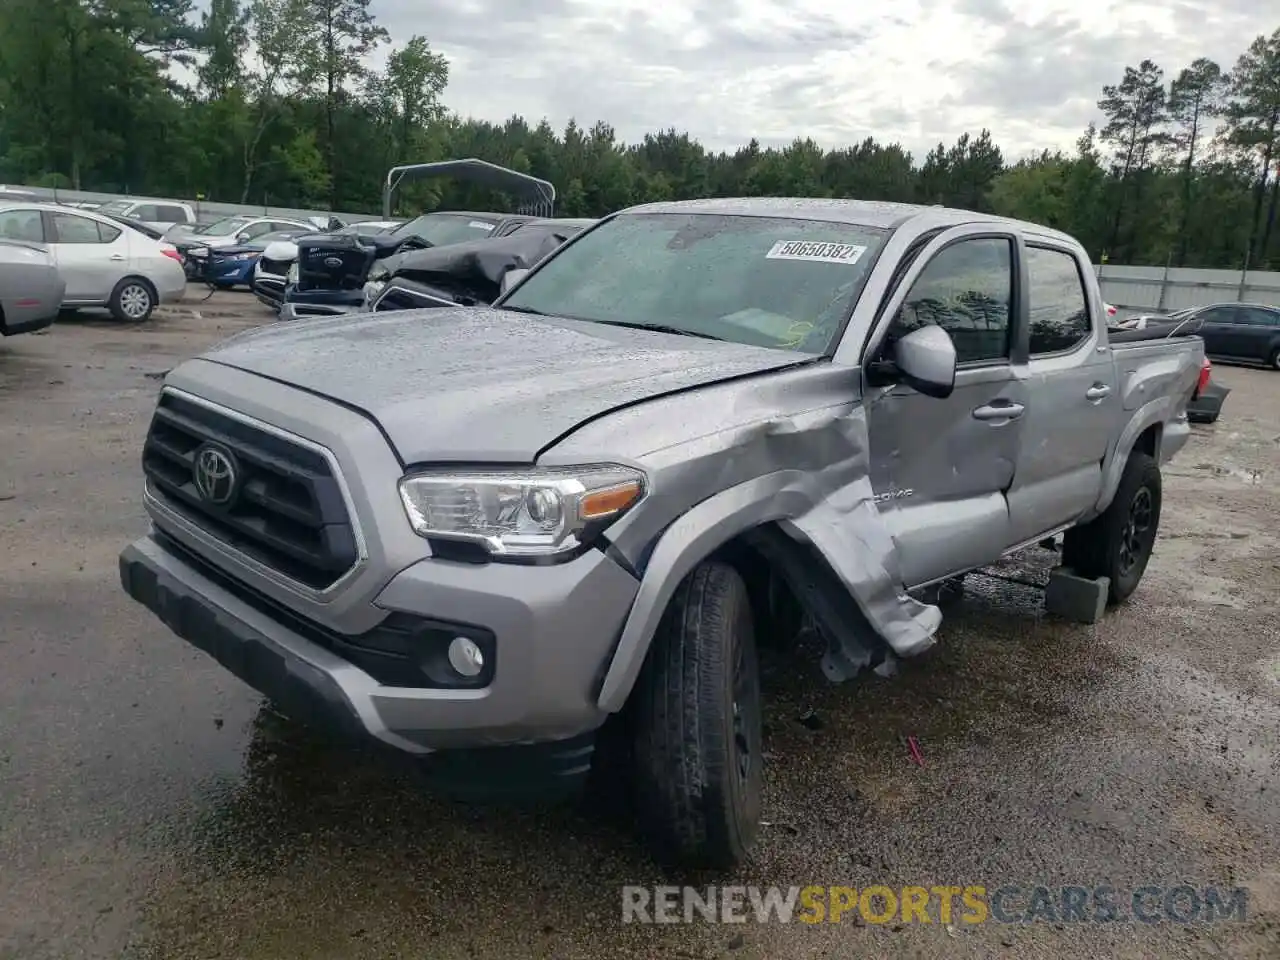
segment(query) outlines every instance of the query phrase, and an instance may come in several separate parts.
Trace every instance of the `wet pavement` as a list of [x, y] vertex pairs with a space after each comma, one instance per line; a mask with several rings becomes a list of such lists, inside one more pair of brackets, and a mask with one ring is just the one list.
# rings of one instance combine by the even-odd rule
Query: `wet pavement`
[[[1280, 373], [1216, 365], [1215, 377], [1233, 389], [1219, 423], [1202, 427], [1166, 474], [1163, 532], [1140, 592], [1096, 627], [1047, 619], [1034, 586], [1052, 560], [1043, 550], [968, 583], [963, 598], [949, 605], [938, 648], [888, 678], [827, 686], [813, 657], [798, 665], [767, 657], [769, 772], [762, 841], [752, 862], [732, 878], [690, 877], [693, 883], [1021, 887], [1008, 908], [1023, 911], [1032, 886], [1114, 886], [1121, 906], [1142, 885], [1248, 888], [1247, 918], [1208, 923], [1074, 922], [1060, 915], [1026, 923], [877, 923], [644, 925], [620, 923], [621, 886], [668, 883], [632, 835], [624, 813], [607, 809], [486, 810], [429, 797], [404, 762], [333, 747], [264, 709], [259, 698], [121, 594], [115, 566], [120, 546], [145, 530], [137, 456], [162, 372], [209, 343], [266, 317], [245, 295], [219, 294], [205, 304], [134, 327], [97, 319], [61, 323], [45, 334], [0, 341], [0, 958], [169, 958], [850, 957], [1272, 957], [1280, 955], [1280, 637]], [[913, 763], [902, 737], [917, 737], [924, 765]]]

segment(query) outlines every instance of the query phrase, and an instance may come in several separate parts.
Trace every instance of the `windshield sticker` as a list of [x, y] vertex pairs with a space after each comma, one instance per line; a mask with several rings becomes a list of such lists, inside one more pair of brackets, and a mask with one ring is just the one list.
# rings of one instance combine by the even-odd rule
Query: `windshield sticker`
[[766, 259], [798, 260], [846, 264], [855, 264], [866, 251], [866, 246], [843, 243], [790, 240], [776, 242], [766, 255]]
[[494, 228], [493, 224], [477, 221], [472, 221], [467, 225], [472, 228], [490, 231]]

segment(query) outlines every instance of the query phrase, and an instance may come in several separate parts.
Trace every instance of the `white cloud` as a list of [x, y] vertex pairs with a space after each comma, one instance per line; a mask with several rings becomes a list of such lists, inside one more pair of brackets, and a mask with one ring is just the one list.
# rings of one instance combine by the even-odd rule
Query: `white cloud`
[[1009, 156], [1071, 146], [1091, 118], [1103, 84], [1118, 82], [1126, 65], [1153, 58], [1171, 76], [1196, 57], [1209, 55], [1228, 69], [1254, 36], [1276, 29], [1276, 14], [1253, 0], [901, 0], [890, 5], [839, 4], [826, 0], [557, 0], [456, 0], [424, 9], [421, 0], [372, 0], [373, 13], [399, 43], [420, 32], [451, 62], [451, 77], [444, 102], [459, 113], [499, 122], [516, 113], [534, 123], [543, 116], [559, 129], [573, 116], [584, 126], [605, 119], [627, 141], [669, 126], [686, 131], [713, 149], [734, 149], [754, 137], [767, 144], [783, 144], [808, 135], [826, 146], [848, 145], [871, 135], [883, 142], [899, 141], [919, 155], [936, 142], [988, 127]]

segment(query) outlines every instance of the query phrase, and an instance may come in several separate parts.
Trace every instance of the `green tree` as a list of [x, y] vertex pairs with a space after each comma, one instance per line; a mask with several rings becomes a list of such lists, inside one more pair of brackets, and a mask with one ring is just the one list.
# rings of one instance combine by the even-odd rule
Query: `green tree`
[[1189, 239], [1187, 232], [1193, 198], [1196, 162], [1199, 158], [1198, 149], [1205, 130], [1210, 121], [1222, 114], [1227, 84], [1226, 78], [1218, 64], [1206, 58], [1200, 58], [1181, 71], [1171, 84], [1168, 99], [1168, 116], [1176, 125], [1170, 140], [1182, 169], [1182, 211], [1178, 231], [1177, 266], [1185, 265]]
[[312, 91], [319, 89], [323, 98], [324, 133], [323, 146], [330, 182], [330, 206], [337, 208], [339, 166], [336, 131], [339, 110], [349, 93], [348, 85], [364, 81], [370, 74], [363, 60], [377, 45], [390, 39], [387, 31], [377, 24], [369, 8], [370, 0], [304, 0], [307, 11], [307, 28], [294, 39], [300, 44], [301, 53], [299, 78], [304, 89]]
[[[1104, 86], [1102, 99], [1097, 104], [1107, 120], [1100, 138], [1114, 147], [1113, 170], [1117, 172], [1116, 197], [1108, 245], [1113, 250], [1119, 246], [1126, 204], [1131, 194], [1136, 207], [1140, 202], [1150, 163], [1164, 136], [1160, 128], [1166, 118], [1166, 95], [1163, 83], [1163, 72], [1152, 60], [1143, 60], [1137, 68], [1126, 67], [1121, 84]], [[1125, 247], [1132, 247], [1132, 234]]]
[[1280, 29], [1271, 35], [1257, 37], [1238, 61], [1231, 74], [1231, 100], [1227, 107], [1227, 140], [1253, 158], [1257, 166], [1252, 219], [1247, 250], [1249, 264], [1258, 263], [1268, 248], [1277, 209], [1278, 184], [1273, 182], [1265, 226], [1262, 221], [1263, 204], [1273, 164], [1280, 155]]

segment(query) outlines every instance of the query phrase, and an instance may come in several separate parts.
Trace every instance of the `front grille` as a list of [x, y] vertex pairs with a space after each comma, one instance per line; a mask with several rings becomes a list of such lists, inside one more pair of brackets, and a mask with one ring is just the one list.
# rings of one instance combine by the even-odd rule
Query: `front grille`
[[[327, 459], [313, 450], [173, 394], [164, 393], [157, 406], [143, 450], [143, 468], [151, 494], [182, 517], [252, 559], [307, 587], [323, 591], [356, 565], [358, 554], [355, 532], [339, 486]], [[216, 443], [232, 454], [239, 468], [239, 493], [222, 507], [207, 500], [195, 486], [194, 471], [197, 452], [208, 443]]]
[[263, 256], [259, 261], [262, 272], [282, 277], [286, 276], [289, 270], [292, 265], [292, 261], [274, 260]]

